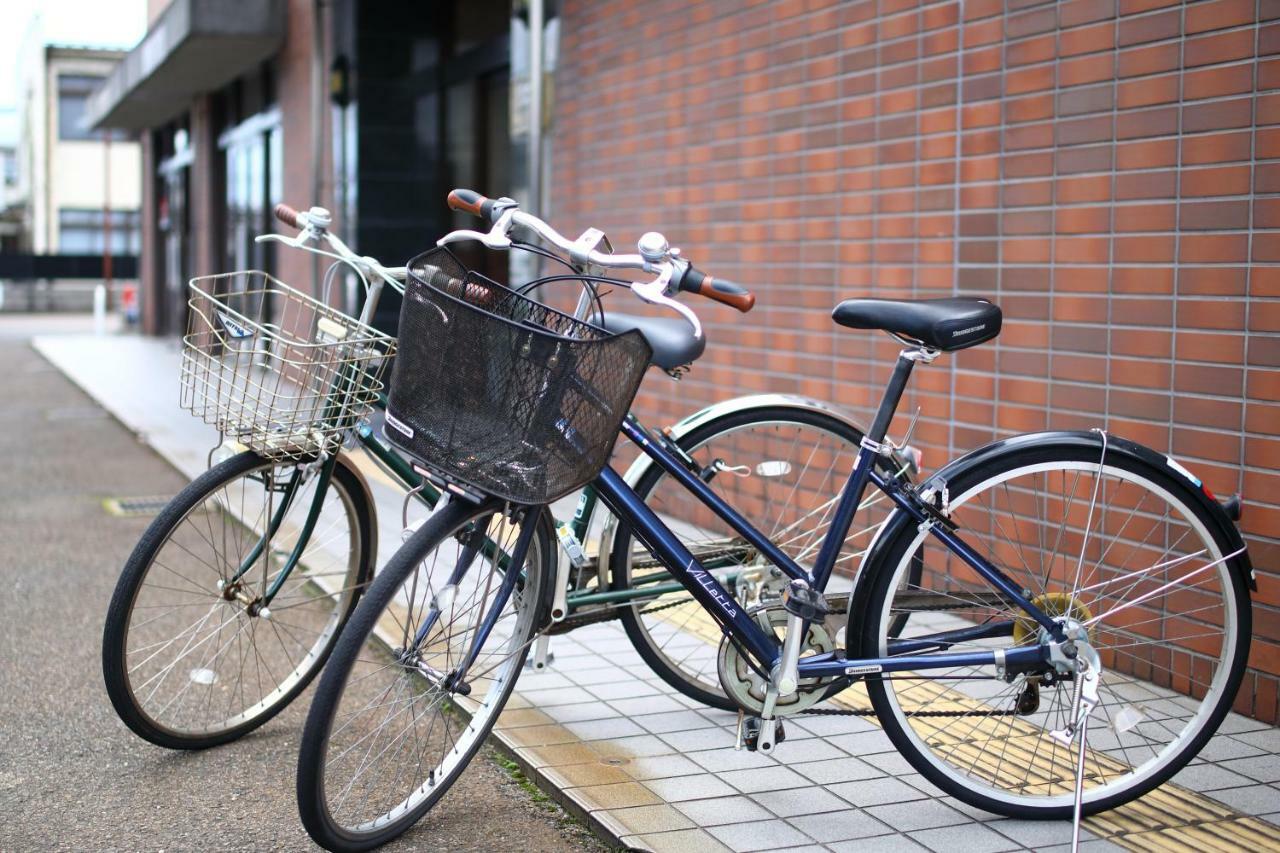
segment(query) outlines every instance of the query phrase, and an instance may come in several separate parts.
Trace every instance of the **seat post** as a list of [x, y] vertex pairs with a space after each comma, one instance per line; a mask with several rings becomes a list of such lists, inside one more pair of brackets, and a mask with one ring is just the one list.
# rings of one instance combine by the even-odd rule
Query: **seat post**
[[908, 380], [916, 362], [921, 361], [928, 363], [936, 357], [937, 351], [922, 347], [901, 350], [878, 410], [867, 437], [872, 443], [879, 445], [884, 439], [905, 389]]

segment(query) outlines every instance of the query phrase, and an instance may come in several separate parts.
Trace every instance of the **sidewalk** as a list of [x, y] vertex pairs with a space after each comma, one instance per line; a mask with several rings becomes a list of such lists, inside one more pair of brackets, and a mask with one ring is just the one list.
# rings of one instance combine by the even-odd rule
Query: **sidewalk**
[[[1012, 820], [980, 812], [946, 797], [912, 771], [871, 718], [801, 717], [787, 721], [787, 739], [772, 758], [733, 749], [736, 716], [706, 709], [675, 693], [650, 672], [615, 622], [584, 627], [553, 640], [554, 665], [542, 673], [527, 671], [500, 722], [497, 737], [547, 790], [619, 844], [654, 851], [782, 850], [940, 850], [991, 851], [1061, 848], [1070, 841], [1070, 824]], [[1136, 803], [1086, 821], [1086, 849], [1280, 850], [1280, 729], [1232, 714], [1198, 759], [1168, 785]], [[188, 477], [201, 472], [217, 434], [177, 408], [178, 343], [133, 337], [66, 336], [37, 339], [36, 348]], [[398, 546], [401, 498], [373, 466], [364, 466], [379, 506], [381, 562]]]

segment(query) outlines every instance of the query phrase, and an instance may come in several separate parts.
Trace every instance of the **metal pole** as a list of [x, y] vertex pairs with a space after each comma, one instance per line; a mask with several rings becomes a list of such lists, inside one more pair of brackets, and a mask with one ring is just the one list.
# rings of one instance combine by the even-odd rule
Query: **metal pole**
[[529, 197], [525, 208], [536, 215], [543, 215], [542, 192], [542, 148], [544, 49], [544, 0], [529, 0], [530, 76], [530, 122], [528, 153]]
[[103, 129], [104, 153], [104, 193], [103, 210], [104, 214], [103, 237], [103, 276], [106, 295], [106, 307], [110, 307], [112, 282], [113, 275], [111, 241], [112, 229], [111, 186], [111, 133], [110, 129]]

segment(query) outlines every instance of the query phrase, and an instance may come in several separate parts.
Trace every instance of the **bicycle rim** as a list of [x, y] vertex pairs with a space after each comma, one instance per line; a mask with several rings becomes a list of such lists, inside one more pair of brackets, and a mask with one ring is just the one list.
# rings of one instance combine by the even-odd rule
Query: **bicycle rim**
[[[1242, 668], [1242, 591], [1211, 528], [1168, 476], [1134, 463], [1060, 458], [1046, 460], [995, 460], [972, 484], [952, 483], [951, 514], [963, 537], [1023, 588], [1046, 614], [1084, 626], [1103, 666], [1099, 705], [1089, 724], [1084, 787], [1085, 810], [1096, 811], [1122, 803], [1160, 784], [1193, 757], [1229, 708]], [[1013, 815], [1066, 816], [1072, 807], [1079, 741], [1065, 746], [1047, 735], [1072, 719], [1074, 681], [1021, 674], [997, 679], [993, 667], [958, 667], [887, 676], [870, 682], [872, 698], [888, 732], [917, 768], [956, 796], [978, 806]], [[906, 614], [903, 640], [1008, 620], [1014, 625], [1008, 635], [953, 645], [948, 652], [1006, 649], [1044, 641], [1036, 625], [924, 532], [904, 528], [905, 547], [890, 547], [891, 579], [878, 585], [868, 622], [867, 646], [888, 655], [887, 621]], [[898, 583], [922, 547], [926, 570], [919, 585]]]

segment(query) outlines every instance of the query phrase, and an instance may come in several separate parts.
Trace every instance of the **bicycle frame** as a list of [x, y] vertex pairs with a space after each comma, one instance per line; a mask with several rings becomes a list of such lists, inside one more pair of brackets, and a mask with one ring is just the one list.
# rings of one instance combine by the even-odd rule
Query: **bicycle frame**
[[[887, 479], [874, 470], [875, 458], [915, 360], [904, 351], [876, 418], [843, 491], [811, 572], [801, 567], [714, 492], [630, 416], [623, 424], [622, 433], [785, 574], [824, 591], [867, 485], [871, 483], [913, 519], [1045, 629], [1058, 643], [1067, 641], [1063, 629], [1030, 600], [1008, 577], [923, 508], [914, 493], [902, 488], [895, 477]], [[619, 518], [631, 524], [634, 535], [702, 605], [727, 635], [742, 646], [767, 670], [779, 664], [781, 647], [736, 601], [730, 592], [694, 557], [681, 541], [612, 468], [606, 467], [593, 484], [599, 496]], [[1040, 644], [1026, 648], [984, 652], [847, 659], [835, 652], [801, 658], [798, 671], [801, 678], [827, 678], [958, 666], [1031, 665], [1048, 661], [1045, 647]], [[942, 646], [1012, 630], [1012, 621], [913, 639], [903, 650], [913, 650], [922, 644]]]

